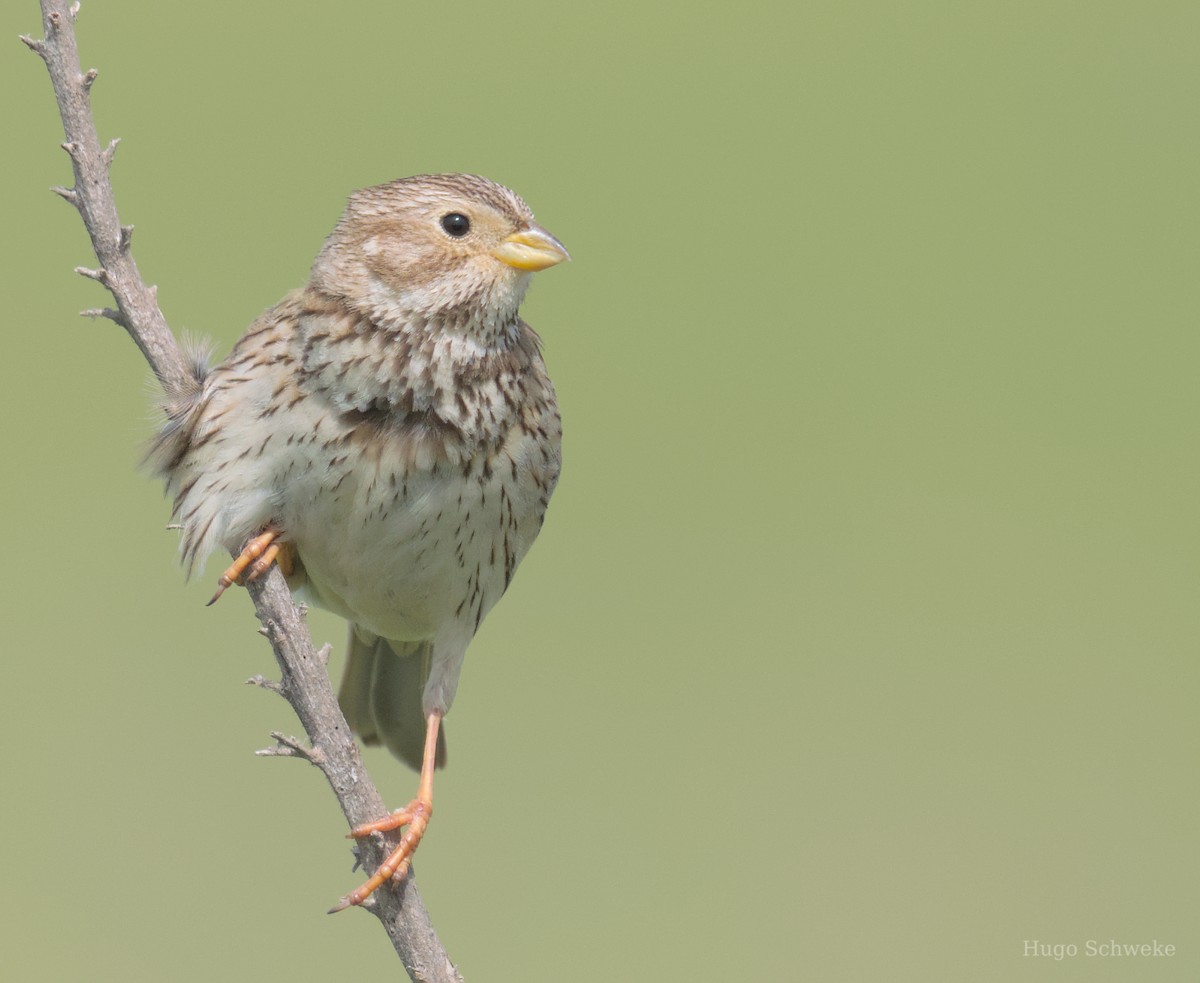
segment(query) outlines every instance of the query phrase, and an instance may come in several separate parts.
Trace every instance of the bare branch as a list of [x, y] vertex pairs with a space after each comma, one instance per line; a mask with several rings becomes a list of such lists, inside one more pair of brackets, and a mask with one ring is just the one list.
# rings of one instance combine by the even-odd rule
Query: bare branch
[[[41, 0], [45, 41], [22, 36], [22, 42], [42, 58], [50, 74], [66, 136], [63, 146], [71, 156], [75, 179], [74, 189], [56, 188], [55, 192], [78, 207], [100, 265], [95, 269], [80, 267], [78, 272], [105, 285], [115, 299], [118, 309], [96, 308], [84, 312], [87, 316], [107, 317], [125, 326], [166, 391], [176, 391], [188, 377], [189, 369], [157, 303], [156, 290], [142, 281], [130, 250], [131, 227], [120, 224], [109, 176], [116, 140], [101, 150], [87, 96], [97, 73], [81, 71], [73, 28], [80, 4], [66, 5], [65, 0]], [[268, 753], [303, 757], [321, 768], [333, 789], [351, 828], [386, 815], [385, 805], [363, 766], [359, 752], [339, 707], [326, 668], [329, 646], [317, 651], [277, 566], [248, 588], [264, 633], [269, 639], [283, 676], [278, 683], [258, 677], [249, 681], [283, 695], [293, 707], [312, 746], [276, 732], [277, 747]], [[401, 884], [376, 892], [371, 905], [363, 905], [379, 918], [413, 981], [461, 983], [461, 979], [437, 938], [411, 873]], [[373, 870], [387, 854], [387, 839], [372, 837], [359, 845], [365, 865]]]
[[[282, 574], [274, 565], [265, 576], [247, 585], [264, 632], [274, 648], [283, 677], [278, 684], [300, 720], [313, 748], [323, 759], [319, 766], [333, 789], [351, 827], [365, 823], [386, 814], [386, 806], [366, 772], [348, 725], [338, 706], [322, 654], [315, 650], [300, 610], [293, 602]], [[393, 890], [378, 892], [372, 912], [382, 921], [411, 978], [416, 981], [462, 981], [438, 940], [411, 875]], [[373, 871], [388, 854], [388, 840], [360, 842], [364, 865]]]
[[25, 39], [25, 43], [43, 59], [50, 75], [66, 137], [63, 147], [70, 154], [75, 178], [73, 192], [101, 268], [109, 274], [107, 285], [132, 337], [167, 391], [177, 391], [187, 379], [187, 370], [175, 340], [149, 288], [143, 283], [119, 221], [109, 175], [112, 153], [101, 149], [89, 103], [89, 90], [96, 76], [94, 69], [85, 74], [81, 69], [73, 27], [79, 5], [68, 7], [60, 0], [41, 0], [44, 40]]

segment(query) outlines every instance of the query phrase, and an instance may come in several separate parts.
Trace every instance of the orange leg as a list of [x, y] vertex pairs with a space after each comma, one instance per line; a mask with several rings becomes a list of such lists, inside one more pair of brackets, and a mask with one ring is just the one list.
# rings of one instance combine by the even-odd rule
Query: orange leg
[[361, 905], [374, 891], [393, 878], [402, 878], [408, 871], [412, 857], [425, 832], [432, 813], [432, 790], [441, 713], [436, 711], [428, 716], [426, 736], [420, 780], [417, 796], [404, 808], [383, 819], [355, 827], [347, 836], [360, 839], [374, 832], [386, 832], [403, 826], [407, 827], [398, 844], [365, 883], [341, 899], [328, 913], [334, 913], [355, 905]]
[[235, 583], [254, 580], [267, 571], [273, 562], [278, 562], [285, 575], [290, 574], [293, 566], [292, 559], [292, 551], [288, 544], [276, 541], [281, 534], [279, 530], [269, 529], [248, 542], [240, 554], [219, 578], [217, 591], [208, 603], [209, 607], [216, 602], [228, 587]]

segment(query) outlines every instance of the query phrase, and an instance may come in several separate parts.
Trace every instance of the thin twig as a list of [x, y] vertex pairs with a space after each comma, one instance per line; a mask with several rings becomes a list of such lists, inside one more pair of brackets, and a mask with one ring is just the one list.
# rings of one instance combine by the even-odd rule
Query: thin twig
[[[40, 40], [22, 36], [21, 40], [45, 62], [56, 95], [75, 178], [74, 187], [52, 189], [80, 212], [100, 266], [95, 269], [79, 267], [77, 272], [102, 284], [113, 296], [117, 309], [97, 308], [83, 312], [86, 316], [108, 318], [125, 327], [167, 393], [179, 390], [190, 371], [157, 303], [156, 289], [143, 283], [130, 249], [132, 227], [120, 224], [109, 176], [117, 141], [100, 146], [90, 107], [90, 93], [97, 76], [95, 69], [82, 72], [73, 29], [79, 6], [62, 0], [40, 0], [45, 38]], [[311, 746], [277, 733], [275, 753], [303, 757], [324, 772], [351, 827], [383, 817], [386, 807], [366, 771], [337, 701], [327, 672], [328, 648], [317, 651], [280, 571], [274, 567], [248, 589], [264, 634], [269, 639], [282, 674], [278, 683], [258, 678], [250, 681], [279, 693], [291, 704], [306, 732]], [[462, 982], [438, 940], [411, 874], [400, 886], [378, 892], [370, 909], [380, 920], [413, 981]], [[372, 871], [386, 855], [387, 841], [371, 837], [358, 844], [367, 869]]]

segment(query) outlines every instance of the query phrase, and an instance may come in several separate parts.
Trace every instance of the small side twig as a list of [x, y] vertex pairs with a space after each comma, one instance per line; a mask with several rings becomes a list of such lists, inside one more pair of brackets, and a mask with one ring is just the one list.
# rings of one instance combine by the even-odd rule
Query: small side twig
[[126, 323], [122, 314], [117, 310], [110, 308], [91, 308], [80, 311], [80, 316], [91, 318], [106, 318], [113, 321], [124, 328]]
[[280, 682], [274, 680], [268, 679], [260, 674], [258, 674], [246, 680], [246, 685], [253, 685], [259, 687], [283, 696], [283, 688]]
[[276, 742], [275, 746], [255, 751], [256, 756], [273, 757], [294, 757], [301, 758], [318, 767], [324, 771], [327, 763], [323, 754], [317, 749], [310, 746], [306, 746], [297, 738], [282, 733], [274, 730], [271, 735]]

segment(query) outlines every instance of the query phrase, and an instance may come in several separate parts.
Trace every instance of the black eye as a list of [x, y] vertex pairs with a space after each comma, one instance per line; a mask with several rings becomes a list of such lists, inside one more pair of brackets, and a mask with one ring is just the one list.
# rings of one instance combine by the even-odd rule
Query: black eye
[[445, 232], [456, 238], [460, 238], [466, 235], [470, 229], [470, 220], [466, 215], [456, 212], [445, 214], [441, 219], [441, 225]]

